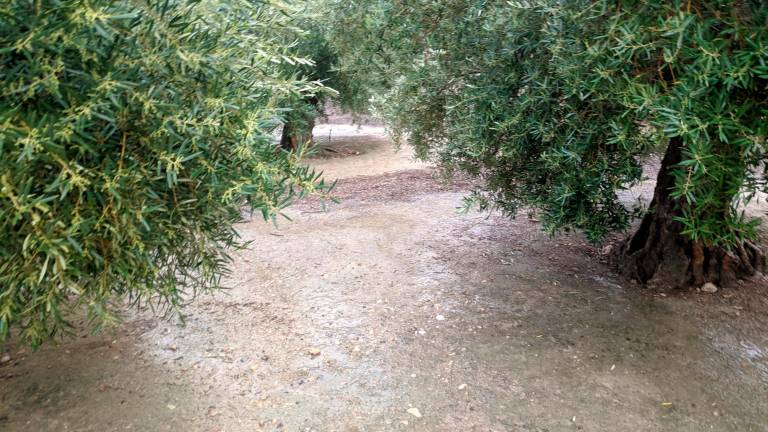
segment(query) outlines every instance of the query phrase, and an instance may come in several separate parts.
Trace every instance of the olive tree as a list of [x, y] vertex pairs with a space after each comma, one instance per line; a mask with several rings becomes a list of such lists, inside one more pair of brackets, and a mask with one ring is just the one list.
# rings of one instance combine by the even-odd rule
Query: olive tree
[[[757, 221], [744, 217], [743, 206], [768, 188], [765, 171], [768, 100], [768, 4], [762, 1], [682, 0], [503, 0], [404, 0], [328, 1], [336, 11], [334, 44], [343, 55], [341, 67], [364, 82], [395, 135], [405, 137], [421, 158], [433, 161], [449, 172], [457, 170], [482, 178], [485, 186], [468, 200], [481, 206], [494, 206], [512, 215], [523, 206], [538, 209], [546, 230], [579, 229], [595, 243], [615, 231], [625, 231], [636, 217], [642, 218], [637, 230], [617, 249], [616, 261], [623, 273], [645, 283], [654, 277], [677, 286], [708, 282], [725, 283], [765, 268], [764, 254], [755, 243]], [[653, 199], [646, 211], [621, 201], [617, 192], [639, 183], [645, 157], [654, 151], [663, 154]]]
[[281, 40], [291, 56], [300, 61], [282, 61], [281, 68], [285, 74], [323, 84], [327, 87], [327, 91], [310, 94], [288, 94], [283, 102], [289, 108], [283, 116], [283, 125], [280, 141], [281, 147], [287, 150], [309, 147], [313, 143], [312, 133], [316, 118], [321, 112], [324, 102], [338, 94], [335, 90], [330, 90], [337, 85], [337, 75], [334, 67], [337, 57], [327, 40], [321, 12], [322, 6], [314, 1], [306, 1], [291, 5], [297, 13], [292, 14], [292, 19], [283, 27]]
[[290, 108], [283, 117], [283, 127], [280, 143], [284, 149], [294, 149], [312, 144], [312, 131], [317, 117], [322, 114], [325, 107], [330, 103], [355, 115], [368, 113], [368, 93], [371, 89], [367, 86], [367, 82], [354, 73], [350, 74], [348, 69], [340, 68], [341, 54], [340, 47], [334, 44], [333, 35], [339, 29], [335, 27], [338, 17], [335, 7], [324, 0], [305, 0], [289, 4], [295, 12], [283, 30], [281, 39], [291, 55], [303, 61], [282, 63], [282, 70], [287, 74], [324, 85], [324, 90], [310, 95], [289, 95], [284, 102]]
[[299, 154], [284, 152], [272, 142], [271, 133], [279, 124], [285, 96], [312, 97], [321, 86], [285, 75], [279, 65], [299, 62], [277, 42], [273, 31], [282, 27], [287, 14], [268, 5], [245, 1], [75, 0], [8, 0], [0, 6], [0, 241], [0, 340], [18, 331], [23, 339], [34, 346], [67, 330], [67, 318], [73, 310], [84, 308], [97, 327], [115, 319], [116, 308], [122, 301], [173, 310], [193, 295], [219, 287], [232, 251], [244, 246], [233, 226], [244, 208], [259, 211], [266, 219], [277, 216], [295, 195], [324, 192], [326, 187], [312, 171], [300, 164]]

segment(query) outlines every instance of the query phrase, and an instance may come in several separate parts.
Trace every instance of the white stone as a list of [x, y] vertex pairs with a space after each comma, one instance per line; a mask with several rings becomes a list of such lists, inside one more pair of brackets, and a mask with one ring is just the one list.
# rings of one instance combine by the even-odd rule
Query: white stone
[[413, 407], [408, 409], [407, 412], [417, 418], [421, 418], [422, 416], [418, 408]]

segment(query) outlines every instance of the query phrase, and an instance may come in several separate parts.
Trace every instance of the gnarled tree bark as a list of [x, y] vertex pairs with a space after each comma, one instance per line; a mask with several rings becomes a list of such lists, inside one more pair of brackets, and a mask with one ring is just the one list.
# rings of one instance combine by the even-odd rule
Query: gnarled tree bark
[[682, 234], [683, 225], [674, 218], [682, 215], [682, 203], [670, 195], [675, 182], [671, 171], [682, 161], [683, 142], [673, 137], [666, 151], [659, 171], [652, 201], [648, 210], [636, 232], [627, 238], [619, 247], [615, 258], [620, 272], [625, 276], [643, 283], [653, 280], [673, 287], [698, 286], [710, 282], [720, 285], [726, 285], [738, 278], [745, 278], [765, 269], [765, 254], [758, 246], [746, 241], [735, 250], [728, 250], [693, 241]]

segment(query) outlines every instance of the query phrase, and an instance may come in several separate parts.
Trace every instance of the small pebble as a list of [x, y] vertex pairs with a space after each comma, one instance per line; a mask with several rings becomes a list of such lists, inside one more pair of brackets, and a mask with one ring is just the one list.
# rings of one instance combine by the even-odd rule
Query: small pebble
[[422, 416], [418, 408], [413, 407], [408, 409], [407, 412], [408, 413], [417, 418], [421, 418]]

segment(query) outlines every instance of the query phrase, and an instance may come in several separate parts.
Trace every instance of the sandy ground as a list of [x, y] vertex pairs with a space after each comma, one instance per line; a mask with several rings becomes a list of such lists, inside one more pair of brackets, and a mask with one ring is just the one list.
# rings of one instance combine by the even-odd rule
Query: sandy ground
[[319, 137], [333, 128], [330, 143], [311, 162], [330, 177], [341, 179], [336, 193], [344, 200], [324, 212], [317, 202], [301, 202], [289, 211], [293, 221], [274, 226], [257, 221], [240, 224], [239, 230], [254, 246], [237, 256], [228, 290], [199, 300], [187, 310], [186, 324], [131, 312], [118, 330], [98, 336], [82, 335], [31, 354], [22, 348], [5, 347], [10, 359], [0, 365], [0, 431], [658, 431], [768, 431], [768, 284], [761, 278], [715, 294], [649, 292], [615, 278], [595, 250], [575, 235], [549, 238], [526, 216], [511, 221], [492, 214], [456, 214], [466, 183], [441, 184], [405, 150], [395, 154], [378, 127], [360, 129], [331, 125], [319, 129]]
[[344, 124], [321, 124], [316, 127], [314, 131], [317, 148], [317, 154], [312, 159], [312, 165], [318, 170], [323, 172], [325, 178], [331, 180], [361, 176], [371, 176], [411, 169], [424, 169], [429, 167], [425, 164], [414, 161], [411, 150], [404, 146], [400, 150], [395, 149], [385, 135], [381, 126], [359, 126]]

